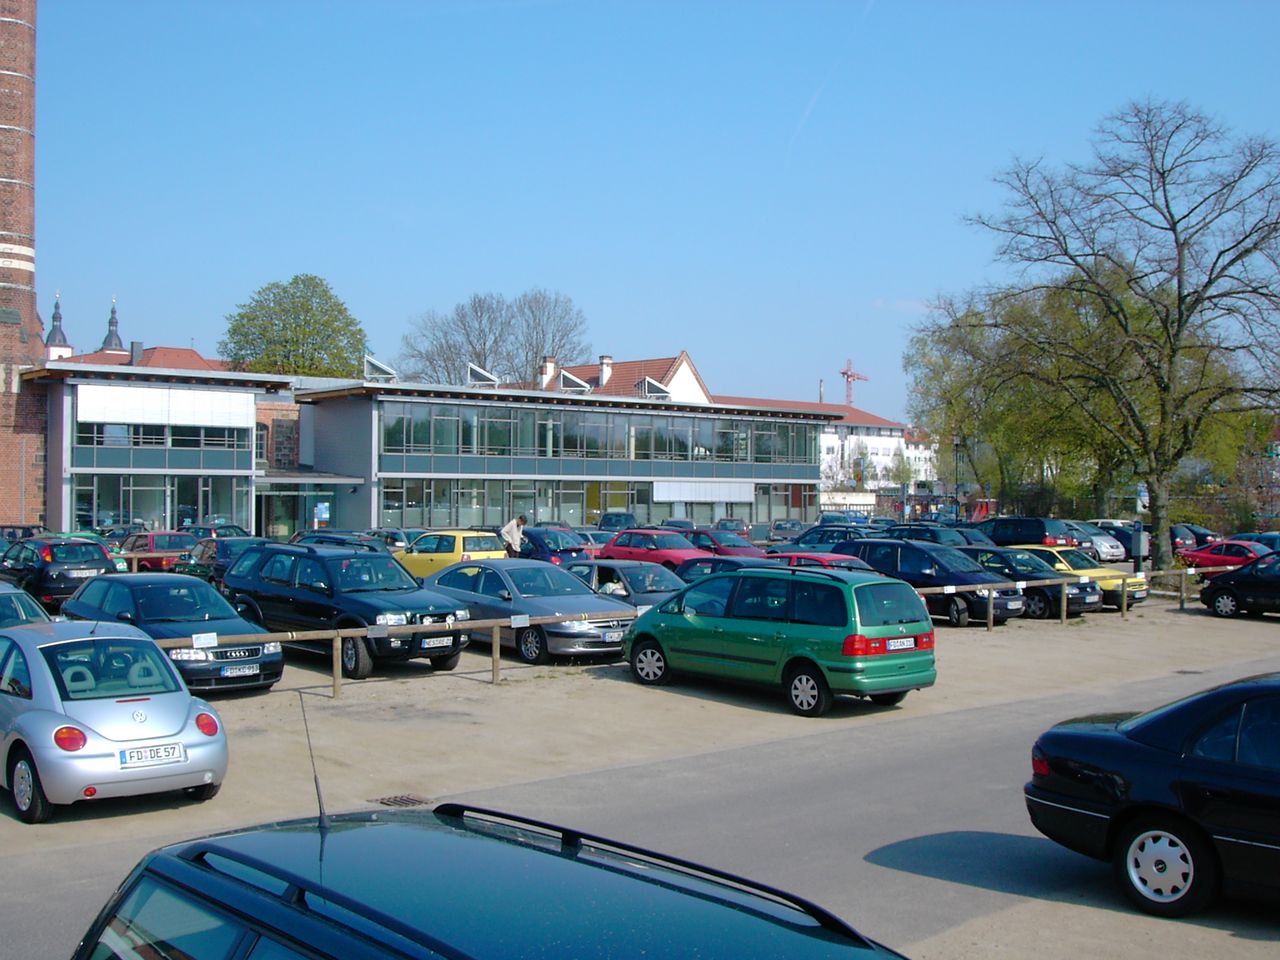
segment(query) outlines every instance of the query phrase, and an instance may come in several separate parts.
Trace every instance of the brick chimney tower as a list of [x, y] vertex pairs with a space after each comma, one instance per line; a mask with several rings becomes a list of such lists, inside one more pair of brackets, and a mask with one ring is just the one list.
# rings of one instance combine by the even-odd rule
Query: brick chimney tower
[[19, 374], [23, 368], [39, 364], [44, 360], [43, 325], [36, 312], [34, 228], [36, 0], [0, 0], [0, 521], [41, 519], [44, 512], [45, 398], [41, 389], [20, 385]]

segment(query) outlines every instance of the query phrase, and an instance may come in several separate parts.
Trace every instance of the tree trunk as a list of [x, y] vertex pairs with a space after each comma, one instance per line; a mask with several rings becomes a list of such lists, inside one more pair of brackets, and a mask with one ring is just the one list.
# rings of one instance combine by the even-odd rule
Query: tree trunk
[[1171, 551], [1169, 505], [1170, 482], [1167, 477], [1146, 476], [1149, 499], [1151, 520], [1150, 537], [1151, 554], [1153, 559], [1154, 569], [1170, 569], [1172, 560]]

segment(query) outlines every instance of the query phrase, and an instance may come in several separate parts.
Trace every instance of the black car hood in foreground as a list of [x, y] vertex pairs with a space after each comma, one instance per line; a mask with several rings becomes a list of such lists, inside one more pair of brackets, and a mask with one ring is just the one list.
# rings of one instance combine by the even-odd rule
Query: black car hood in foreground
[[160, 620], [139, 622], [135, 625], [155, 639], [166, 639], [190, 637], [198, 633], [214, 633], [226, 636], [233, 636], [269, 633], [265, 628], [238, 617], [221, 619], [205, 620]]
[[328, 829], [320, 830], [315, 819], [293, 821], [171, 846], [152, 855], [151, 869], [164, 871], [164, 860], [175, 856], [201, 870], [217, 872], [227, 860], [249, 862], [305, 891], [298, 901], [306, 907], [322, 900], [357, 907], [375, 927], [391, 919], [401, 937], [429, 946], [434, 940], [473, 958], [592, 957], [628, 958], [693, 957], [697, 958], [899, 956], [864, 939], [826, 911], [762, 887], [729, 885], [700, 868], [682, 869], [678, 863], [570, 831], [445, 804], [431, 812], [408, 810], [332, 816]]

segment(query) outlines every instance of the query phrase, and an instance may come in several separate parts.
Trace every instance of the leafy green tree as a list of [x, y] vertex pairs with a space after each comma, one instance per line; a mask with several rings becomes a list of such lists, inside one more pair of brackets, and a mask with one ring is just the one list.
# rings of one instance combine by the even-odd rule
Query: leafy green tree
[[219, 353], [234, 369], [252, 372], [358, 378], [362, 376], [367, 340], [364, 329], [321, 277], [301, 273], [285, 283], [271, 283], [259, 289], [227, 319], [227, 333], [218, 345]]

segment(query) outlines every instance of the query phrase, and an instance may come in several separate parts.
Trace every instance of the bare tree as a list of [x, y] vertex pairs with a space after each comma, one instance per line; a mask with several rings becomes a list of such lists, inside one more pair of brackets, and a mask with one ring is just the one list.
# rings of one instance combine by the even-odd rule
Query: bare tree
[[1061, 391], [1130, 458], [1149, 487], [1157, 564], [1168, 561], [1169, 489], [1174, 473], [1211, 417], [1272, 405], [1277, 395], [1277, 308], [1280, 304], [1280, 156], [1274, 143], [1256, 138], [1233, 139], [1222, 128], [1183, 103], [1134, 103], [1102, 122], [1089, 163], [1054, 172], [1040, 162], [1019, 162], [999, 179], [1010, 194], [1005, 213], [972, 220], [1000, 237], [1002, 259], [1023, 266], [1025, 282], [1007, 293], [1010, 307], [960, 313], [952, 323], [982, 325], [996, 332], [1003, 351], [999, 364]]
[[568, 296], [535, 288], [510, 301], [498, 294], [477, 294], [444, 314], [431, 310], [412, 322], [410, 330], [402, 336], [398, 367], [405, 378], [452, 384], [466, 383], [468, 362], [473, 363], [508, 383], [526, 383], [535, 380], [543, 356], [555, 356], [561, 366], [587, 361], [591, 349], [585, 340], [586, 318]]

